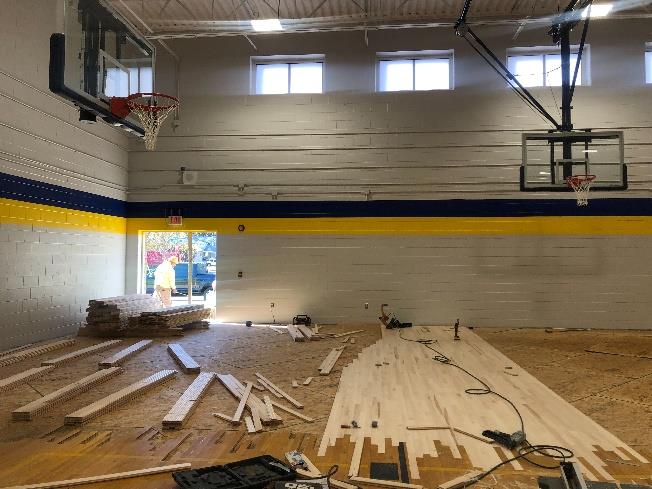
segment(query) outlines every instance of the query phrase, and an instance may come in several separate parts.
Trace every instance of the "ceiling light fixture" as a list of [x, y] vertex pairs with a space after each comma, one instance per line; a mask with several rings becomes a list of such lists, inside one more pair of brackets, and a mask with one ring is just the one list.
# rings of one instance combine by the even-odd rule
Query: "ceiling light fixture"
[[[595, 4], [590, 7], [590, 13], [591, 18], [597, 18], [606, 16], [610, 13], [613, 8], [613, 4], [609, 3], [605, 3], [603, 4]], [[589, 9], [588, 7], [583, 10], [581, 16], [583, 20], [587, 17]]]
[[261, 19], [251, 20], [251, 24], [252, 28], [256, 31], [263, 32], [278, 31], [283, 30], [283, 26], [281, 24], [279, 19], [276, 18], [272, 19]]

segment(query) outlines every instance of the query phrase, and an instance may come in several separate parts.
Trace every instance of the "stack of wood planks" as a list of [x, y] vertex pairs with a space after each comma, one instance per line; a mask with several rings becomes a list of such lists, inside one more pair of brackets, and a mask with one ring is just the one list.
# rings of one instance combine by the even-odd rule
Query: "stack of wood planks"
[[0, 379], [0, 392], [8, 391], [21, 384], [42, 376], [56, 367], [52, 365], [45, 366], [36, 367], [4, 379]]
[[172, 429], [182, 427], [197, 406], [199, 401], [215, 378], [217, 373], [211, 372], [199, 374], [190, 386], [186, 390], [163, 419], [162, 424], [163, 428]]
[[90, 300], [87, 310], [88, 313], [86, 323], [87, 333], [92, 334], [110, 333], [128, 328], [129, 318], [136, 316], [145, 311], [152, 311], [160, 309], [158, 300], [147, 294], [134, 294], [129, 295]]
[[41, 355], [48, 352], [69, 346], [74, 345], [75, 341], [74, 339], [65, 339], [41, 345], [34, 346], [29, 348], [18, 349], [12, 352], [6, 354], [0, 357], [0, 367], [10, 365], [32, 357]]
[[[233, 396], [240, 400], [244, 400], [244, 405], [238, 408], [236, 412], [241, 414], [245, 407], [250, 411], [251, 415], [244, 418], [247, 423], [248, 431], [252, 432], [261, 431], [263, 425], [271, 424], [278, 421], [272, 417], [265, 403], [251, 393], [251, 383], [248, 383], [248, 387], [243, 386], [233, 375], [227, 374], [216, 374], [219, 380]], [[238, 423], [241, 421], [235, 417], [230, 419], [232, 423]], [[253, 431], [249, 428], [253, 427]]]
[[84, 407], [70, 414], [66, 415], [64, 423], [67, 425], [80, 425], [93, 418], [101, 415], [143, 394], [154, 387], [170, 379], [178, 373], [174, 370], [164, 370], [132, 384], [126, 387]]
[[19, 408], [12, 412], [12, 418], [15, 420], [24, 420], [28, 421], [50, 409], [60, 403], [73, 398], [84, 392], [88, 391], [97, 385], [110, 379], [124, 371], [119, 367], [113, 367], [101, 370], [63, 387], [49, 394]]
[[185, 351], [181, 345], [175, 343], [168, 345], [168, 352], [185, 373], [199, 373], [201, 369], [200, 365]]
[[143, 329], [164, 329], [181, 328], [185, 329], [189, 326], [196, 327], [208, 327], [204, 321], [210, 317], [211, 310], [203, 307], [203, 305], [197, 304], [193, 305], [183, 305], [175, 306], [155, 311], [142, 312], [137, 318], [129, 318], [130, 327], [137, 327]]
[[328, 356], [324, 360], [320, 366], [319, 371], [320, 375], [328, 375], [332, 370], [335, 364], [336, 363], [345, 347], [346, 346], [340, 346], [342, 347], [332, 349]]
[[115, 367], [125, 362], [132, 357], [152, 344], [152, 340], [142, 340], [118, 352], [111, 356], [100, 361], [98, 365], [100, 369]]
[[210, 315], [210, 309], [206, 309], [201, 305], [183, 305], [161, 308], [158, 300], [149, 295], [143, 294], [128, 295], [94, 300], [89, 301], [88, 311], [86, 326], [80, 330], [79, 335], [107, 337], [150, 336], [167, 336], [182, 335], [185, 329], [208, 328], [207, 320]]

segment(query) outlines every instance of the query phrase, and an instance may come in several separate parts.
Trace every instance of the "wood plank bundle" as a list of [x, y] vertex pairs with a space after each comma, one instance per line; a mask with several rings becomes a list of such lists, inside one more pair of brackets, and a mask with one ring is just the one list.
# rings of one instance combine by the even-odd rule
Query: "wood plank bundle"
[[305, 341], [305, 336], [301, 333], [297, 327], [297, 326], [292, 325], [288, 325], [287, 327], [287, 331], [288, 333], [295, 342], [301, 342]]
[[323, 361], [319, 368], [320, 375], [328, 375], [332, 370], [335, 364], [339, 358], [342, 352], [345, 347], [344, 346], [332, 349], [328, 356]]
[[62, 402], [73, 398], [80, 394], [89, 390], [97, 385], [110, 379], [123, 372], [123, 369], [119, 367], [111, 367], [94, 373], [68, 385], [17, 409], [12, 412], [12, 418], [15, 420], [31, 420]]
[[0, 380], [0, 392], [5, 392], [15, 387], [20, 384], [44, 375], [56, 367], [54, 366], [43, 366], [30, 369], [7, 378]]
[[167, 350], [168, 352], [185, 373], [200, 373], [201, 368], [197, 362], [185, 351], [181, 345], [177, 344], [169, 344]]
[[70, 414], [65, 416], [64, 424], [69, 425], [80, 425], [93, 418], [101, 415], [133, 399], [160, 384], [170, 379], [176, 375], [177, 370], [163, 370], [126, 387], [114, 393], [84, 407]]
[[278, 392], [283, 397], [296, 407], [301, 409], [305, 406], [285, 392], [262, 375], [256, 371], [255, 376], [266, 384], [268, 385]]
[[74, 351], [66, 355], [52, 359], [43, 361], [40, 365], [44, 366], [51, 365], [57, 366], [92, 354], [112, 347], [121, 342], [123, 340], [111, 340], [109, 341], [103, 342], [89, 347]]
[[152, 340], [142, 340], [99, 362], [99, 369], [113, 367], [120, 365], [136, 354], [148, 347], [152, 344]]
[[125, 479], [150, 475], [177, 471], [191, 468], [191, 463], [182, 463], [178, 464], [156, 467], [125, 472], [65, 480], [19, 486], [7, 487], [2, 489], [54, 489], [116, 480], [121, 480]]
[[130, 317], [137, 316], [142, 312], [160, 309], [160, 305], [158, 300], [147, 294], [133, 294], [129, 295], [91, 300], [90, 299], [87, 311], [87, 319], [86, 321], [89, 334], [98, 333], [116, 332], [127, 328]]
[[197, 304], [191, 305], [179, 305], [166, 308], [161, 308], [158, 300], [149, 295], [143, 294], [130, 295], [94, 300], [89, 301], [86, 327], [80, 330], [80, 334], [95, 336], [111, 337], [144, 336], [169, 336], [182, 334], [183, 329], [208, 328], [207, 323], [211, 310]]
[[73, 339], [66, 339], [43, 345], [39, 345], [28, 349], [23, 349], [3, 356], [0, 360], [0, 367], [5, 366], [25, 360], [25, 359], [41, 355], [48, 352], [73, 345], [76, 341]]
[[143, 312], [136, 318], [130, 318], [129, 323], [130, 327], [137, 327], [141, 329], [164, 329], [181, 327], [203, 321], [210, 317], [210, 309], [203, 308], [203, 305], [196, 304], [194, 305], [180, 305], [155, 311]]
[[[235, 397], [239, 400], [241, 399], [245, 392], [245, 388], [232, 374], [217, 374], [218, 379], [227, 389]], [[247, 399], [246, 404], [250, 411], [257, 409], [263, 425], [271, 424], [275, 421], [268, 414], [266, 406], [258, 397], [251, 393], [250, 393]]]
[[186, 390], [163, 419], [162, 424], [163, 428], [180, 428], [187, 421], [198, 404], [201, 398], [214, 380], [216, 375], [213, 371], [199, 374], [190, 386]]

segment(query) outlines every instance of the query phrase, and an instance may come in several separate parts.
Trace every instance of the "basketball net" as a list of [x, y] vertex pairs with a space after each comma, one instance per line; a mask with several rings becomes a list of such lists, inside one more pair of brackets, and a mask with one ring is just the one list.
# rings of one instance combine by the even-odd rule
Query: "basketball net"
[[131, 112], [137, 115], [145, 131], [144, 139], [146, 149], [152, 152], [155, 148], [158, 134], [160, 129], [167, 118], [179, 105], [179, 101], [174, 97], [168, 95], [156, 93], [139, 93], [129, 97], [127, 101], [127, 105]]
[[576, 175], [566, 178], [567, 185], [575, 191], [577, 199], [577, 206], [588, 206], [588, 200], [591, 183], [595, 180], [596, 176], [587, 174], [585, 175]]

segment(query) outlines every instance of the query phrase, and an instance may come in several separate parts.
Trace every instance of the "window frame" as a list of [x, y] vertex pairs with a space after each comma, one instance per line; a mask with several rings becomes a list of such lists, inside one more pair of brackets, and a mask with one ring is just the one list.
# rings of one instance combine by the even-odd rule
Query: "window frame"
[[[652, 42], [645, 42], [644, 63], [644, 80], [646, 85], [652, 85]], [[649, 78], [647, 77], [649, 73]]]
[[[530, 47], [514, 47], [506, 49], [506, 66], [511, 72], [510, 63], [510, 57], [539, 56], [543, 57], [542, 77], [543, 85], [525, 87], [529, 89], [546, 88], [555, 88], [561, 85], [546, 85], [547, 76], [546, 69], [546, 55], [561, 55], [561, 49], [551, 46], [532, 46]], [[586, 43], [582, 55], [580, 68], [581, 82], [577, 87], [584, 87], [591, 86], [591, 53], [590, 44]], [[577, 55], [579, 51], [579, 45], [571, 45], [571, 55]], [[574, 73], [571, 69], [571, 82]]]
[[[321, 54], [306, 54], [304, 55], [284, 55], [254, 56], [250, 57], [250, 94], [258, 96], [273, 95], [299, 95], [322, 94], [326, 92], [325, 81], [325, 72], [326, 64], [325, 55]], [[280, 94], [257, 93], [257, 65], [274, 65], [276, 64], [288, 64], [288, 92]], [[290, 91], [291, 83], [291, 74], [290, 65], [295, 64], [303, 64], [306, 63], [321, 63], [322, 67], [322, 79], [321, 92], [306, 92], [294, 93]]]
[[[454, 79], [454, 49], [447, 50], [430, 50], [410, 51], [376, 52], [375, 71], [375, 92], [380, 93], [413, 92], [424, 92], [445, 91], [454, 90], [455, 86]], [[448, 89], [440, 88], [425, 90], [418, 90], [414, 88], [416, 85], [416, 79], [415, 75], [416, 69], [416, 65], [415, 61], [422, 60], [432, 60], [434, 59], [445, 59], [448, 61], [449, 81], [449, 85]], [[389, 91], [380, 89], [380, 63], [383, 61], [399, 61], [402, 60], [408, 60], [412, 61], [412, 70], [413, 74], [412, 83], [413, 88], [409, 90]]]

